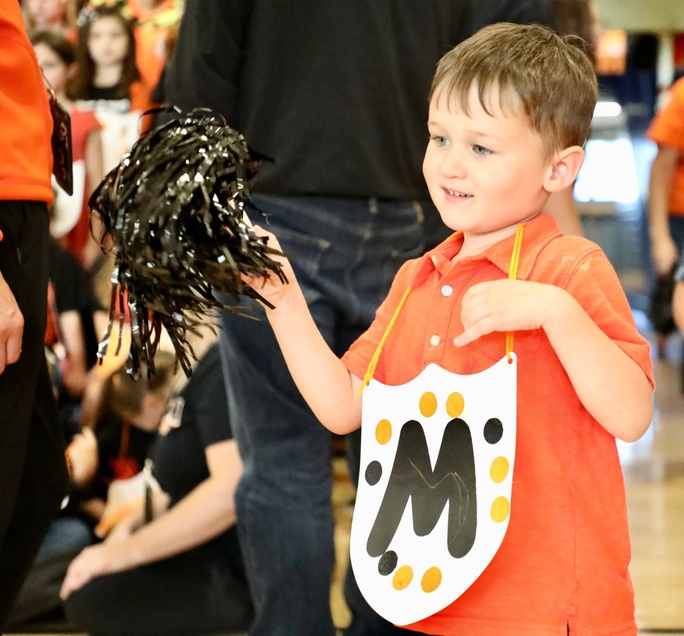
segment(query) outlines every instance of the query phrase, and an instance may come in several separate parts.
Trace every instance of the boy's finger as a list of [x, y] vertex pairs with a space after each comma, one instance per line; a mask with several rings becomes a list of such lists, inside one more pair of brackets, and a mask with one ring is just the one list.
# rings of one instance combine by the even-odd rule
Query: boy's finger
[[453, 342], [457, 346], [464, 346], [495, 330], [491, 328], [491, 321], [487, 320], [479, 320], [471, 325], [463, 331], [463, 333], [456, 337]]
[[473, 329], [466, 329], [463, 333], [456, 337], [453, 341], [454, 345], [461, 347], [466, 345], [475, 340], [478, 336], [474, 335]]

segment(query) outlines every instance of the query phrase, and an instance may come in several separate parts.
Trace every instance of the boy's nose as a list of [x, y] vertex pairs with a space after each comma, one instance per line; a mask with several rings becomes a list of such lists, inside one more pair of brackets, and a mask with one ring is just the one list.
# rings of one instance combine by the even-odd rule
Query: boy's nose
[[443, 176], [450, 177], [464, 177], [466, 173], [465, 163], [461, 154], [457, 149], [452, 149], [444, 155], [440, 166]]

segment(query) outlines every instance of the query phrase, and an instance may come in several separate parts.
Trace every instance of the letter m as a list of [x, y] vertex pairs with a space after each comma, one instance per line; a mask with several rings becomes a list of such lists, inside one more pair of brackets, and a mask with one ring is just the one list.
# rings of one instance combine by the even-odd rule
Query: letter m
[[412, 420], [405, 423], [401, 431], [396, 455], [386, 490], [367, 542], [367, 552], [372, 557], [380, 556], [386, 552], [395, 534], [410, 497], [412, 503], [413, 529], [417, 536], [426, 536], [434, 529], [444, 509], [448, 505], [447, 549], [453, 558], [461, 558], [469, 552], [474, 543], [477, 523], [476, 480], [472, 440], [469, 427], [463, 420], [455, 418], [446, 425], [435, 466], [432, 468], [424, 432], [419, 422]]

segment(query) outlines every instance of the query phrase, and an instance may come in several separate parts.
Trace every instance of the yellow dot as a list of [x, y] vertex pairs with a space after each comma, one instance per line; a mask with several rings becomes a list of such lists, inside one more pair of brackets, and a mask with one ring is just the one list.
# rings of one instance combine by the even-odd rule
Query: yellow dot
[[493, 501], [491, 508], [491, 517], [493, 521], [499, 523], [504, 521], [508, 517], [509, 513], [509, 503], [507, 497], [500, 496]]
[[446, 407], [447, 413], [450, 417], [455, 418], [460, 417], [464, 409], [464, 398], [461, 393], [456, 392], [452, 392], [448, 397], [446, 403]]
[[440, 586], [442, 579], [442, 575], [441, 570], [437, 567], [430, 567], [424, 574], [422, 578], [421, 585], [424, 592], [429, 593], [433, 592]]
[[379, 444], [386, 444], [390, 441], [392, 434], [392, 428], [391, 424], [387, 419], [383, 419], [377, 424], [375, 433], [376, 439]]
[[494, 482], [499, 483], [503, 482], [507, 476], [509, 472], [509, 464], [508, 460], [504, 457], [500, 456], [500, 457], [495, 458], [490, 467], [490, 474], [491, 478]]
[[437, 407], [437, 399], [434, 393], [430, 392], [426, 392], [421, 396], [419, 406], [421, 414], [425, 417], [430, 417], [436, 413]]
[[406, 588], [411, 583], [413, 576], [413, 571], [411, 567], [406, 564], [398, 569], [393, 578], [393, 587], [397, 590], [402, 590]]

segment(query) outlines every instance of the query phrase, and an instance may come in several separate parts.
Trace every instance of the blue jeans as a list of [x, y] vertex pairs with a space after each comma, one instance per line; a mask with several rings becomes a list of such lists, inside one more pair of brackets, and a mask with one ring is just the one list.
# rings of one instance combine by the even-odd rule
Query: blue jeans
[[34, 566], [50, 559], [53, 555], [65, 552], [73, 552], [77, 554], [83, 549], [94, 543], [95, 539], [93, 533], [85, 522], [78, 518], [72, 517], [57, 517], [52, 523], [47, 532], [34, 562]]
[[[232, 426], [244, 463], [244, 473], [237, 490], [236, 501], [239, 535], [257, 615], [249, 634], [257, 636], [329, 636], [335, 633], [330, 608], [330, 586], [334, 562], [331, 454], [331, 435], [315, 418], [294, 385], [263, 311], [256, 303], [244, 303], [260, 320], [252, 320], [226, 312], [222, 312], [221, 349]], [[404, 261], [422, 253], [422, 205], [418, 202], [387, 202], [375, 200], [254, 195], [254, 205], [270, 215], [268, 227], [277, 236], [292, 265], [318, 327], [335, 354], [340, 355], [367, 329], [397, 270]]]

